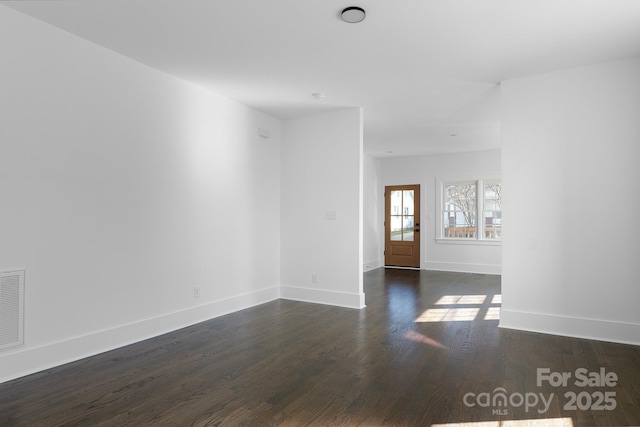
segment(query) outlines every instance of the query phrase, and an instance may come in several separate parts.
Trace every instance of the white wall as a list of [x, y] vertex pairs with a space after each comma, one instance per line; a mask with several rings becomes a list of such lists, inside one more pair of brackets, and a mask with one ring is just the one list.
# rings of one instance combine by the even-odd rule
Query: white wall
[[379, 207], [384, 205], [384, 199], [382, 191], [381, 178], [381, 160], [365, 154], [364, 156], [363, 181], [363, 257], [364, 261], [363, 270], [368, 271], [379, 267], [383, 265], [382, 260], [383, 247], [381, 247], [381, 242], [384, 237], [384, 230], [379, 227], [384, 222], [384, 210], [380, 211]]
[[[283, 127], [282, 160], [281, 249], [281, 294], [283, 298], [302, 300], [359, 308], [364, 306], [362, 269], [363, 263], [362, 240], [362, 185], [363, 180], [362, 137], [362, 111], [357, 107], [284, 121]], [[327, 219], [327, 213], [330, 217], [335, 212], [335, 219]], [[313, 275], [318, 279], [314, 284]]]
[[[0, 91], [0, 270], [26, 268], [25, 346], [0, 353], [0, 381], [133, 342], [209, 318], [279, 297], [280, 183], [280, 122], [239, 104], [152, 69], [0, 5]], [[270, 129], [271, 139], [258, 137], [258, 127]], [[194, 298], [194, 287], [200, 287], [200, 298]]]
[[640, 251], [637, 216], [640, 211], [639, 184], [640, 180], [640, 58], [601, 64], [502, 82], [502, 140], [505, 226], [503, 240], [503, 302], [501, 326], [550, 333], [640, 344], [640, 289], [638, 277], [638, 258]]
[[[421, 184], [421, 269], [496, 274], [501, 273], [501, 246], [493, 244], [480, 244], [476, 242], [461, 244], [436, 243], [438, 225], [436, 179], [451, 178], [485, 178], [489, 176], [500, 176], [501, 166], [501, 155], [499, 150], [478, 152], [440, 155], [391, 158], [382, 160], [382, 185], [378, 192], [384, 192], [384, 186], [411, 184]], [[378, 209], [384, 216], [384, 200], [381, 200]], [[384, 247], [384, 233], [381, 231], [381, 246]]]

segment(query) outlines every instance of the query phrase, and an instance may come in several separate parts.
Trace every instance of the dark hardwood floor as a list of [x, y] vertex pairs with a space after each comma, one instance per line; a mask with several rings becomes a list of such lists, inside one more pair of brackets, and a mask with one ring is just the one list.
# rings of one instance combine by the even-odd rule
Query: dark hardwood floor
[[[0, 385], [0, 426], [229, 426], [246, 425], [389, 426], [476, 425], [484, 427], [563, 426], [640, 426], [640, 347], [508, 330], [498, 328], [500, 276], [455, 273], [377, 269], [365, 274], [366, 309], [357, 310], [283, 300], [257, 306], [136, 344]], [[614, 386], [610, 373], [604, 386], [580, 387], [574, 382], [581, 378], [582, 368], [597, 373], [587, 377], [599, 381], [601, 368], [618, 376]], [[548, 368], [551, 380], [565, 372], [572, 373], [567, 385], [537, 384], [537, 368]]]

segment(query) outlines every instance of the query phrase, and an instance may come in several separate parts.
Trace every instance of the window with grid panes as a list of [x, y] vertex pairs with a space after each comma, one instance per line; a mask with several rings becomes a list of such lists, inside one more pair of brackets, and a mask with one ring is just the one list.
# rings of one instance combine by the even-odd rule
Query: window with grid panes
[[440, 238], [448, 240], [469, 241], [479, 240], [490, 241], [500, 241], [502, 232], [502, 187], [499, 179], [452, 181], [443, 181], [441, 186], [442, 196], [441, 202], [442, 210], [442, 218], [440, 232]]

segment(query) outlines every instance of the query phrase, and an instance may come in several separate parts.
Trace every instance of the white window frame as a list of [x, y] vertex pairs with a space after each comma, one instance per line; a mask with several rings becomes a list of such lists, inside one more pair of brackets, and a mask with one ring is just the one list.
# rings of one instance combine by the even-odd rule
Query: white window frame
[[[458, 177], [441, 177], [436, 179], [436, 209], [438, 220], [436, 224], [436, 243], [441, 244], [483, 245], [490, 246], [501, 246], [501, 239], [486, 239], [484, 229], [484, 183], [501, 182], [501, 177], [498, 175], [484, 175], [472, 177], [468, 176]], [[444, 186], [454, 184], [467, 184], [473, 182], [476, 184], [476, 232], [474, 238], [464, 237], [448, 237], [444, 235]]]

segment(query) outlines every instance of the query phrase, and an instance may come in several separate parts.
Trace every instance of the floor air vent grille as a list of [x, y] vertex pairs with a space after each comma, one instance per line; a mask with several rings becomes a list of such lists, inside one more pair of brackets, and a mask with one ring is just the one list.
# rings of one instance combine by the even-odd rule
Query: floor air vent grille
[[24, 270], [19, 271], [14, 271], [0, 272], [0, 350], [23, 344], [23, 318], [24, 296]]

